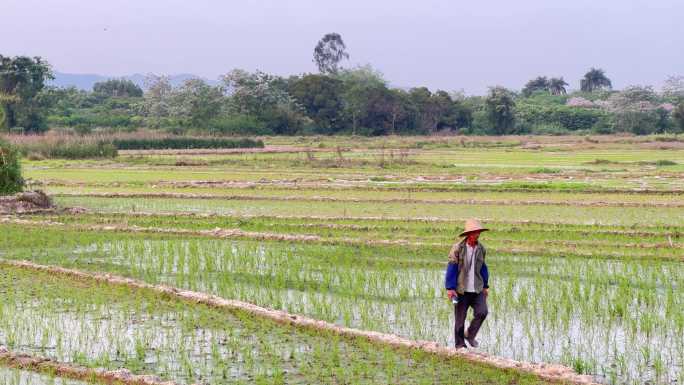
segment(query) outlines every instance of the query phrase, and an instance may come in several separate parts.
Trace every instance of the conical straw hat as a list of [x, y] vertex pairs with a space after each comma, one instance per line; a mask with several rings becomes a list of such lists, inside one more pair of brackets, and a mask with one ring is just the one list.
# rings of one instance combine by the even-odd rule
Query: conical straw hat
[[481, 223], [476, 219], [467, 219], [465, 222], [465, 227], [464, 231], [458, 236], [460, 237], [464, 236], [471, 232], [478, 231], [487, 231], [490, 229], [482, 227]]

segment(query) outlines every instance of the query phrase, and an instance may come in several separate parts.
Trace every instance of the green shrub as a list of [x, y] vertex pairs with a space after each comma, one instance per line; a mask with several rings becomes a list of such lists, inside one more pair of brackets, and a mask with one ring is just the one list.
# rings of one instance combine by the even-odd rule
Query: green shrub
[[653, 139], [658, 142], [679, 142], [684, 141], [684, 138], [679, 138], [678, 136], [674, 135], [665, 135], [661, 136], [657, 136]]
[[529, 129], [529, 133], [535, 135], [567, 135], [572, 133], [571, 131], [561, 125], [557, 123], [539, 123], [534, 125]]
[[629, 132], [638, 135], [645, 135], [654, 133], [660, 131], [658, 128], [658, 123], [660, 122], [660, 118], [655, 111], [634, 111], [629, 110], [625, 111], [622, 111], [615, 114], [615, 130], [619, 132]]
[[89, 114], [85, 115], [57, 116], [49, 116], [49, 124], [64, 127], [72, 127], [82, 129], [91, 129], [95, 127], [128, 127], [133, 126], [135, 121], [139, 124], [140, 120], [134, 120], [131, 116], [118, 114]]
[[592, 161], [584, 162], [583, 164], [599, 165], [620, 164], [620, 162], [604, 159], [599, 159], [597, 158]]
[[605, 114], [597, 121], [591, 129], [591, 133], [597, 134], [601, 135], [612, 134], [616, 132], [615, 127], [615, 119], [614, 115], [609, 114]]
[[246, 138], [239, 139], [227, 138], [216, 138], [208, 137], [204, 138], [198, 137], [163, 137], [161, 138], [138, 138], [116, 139], [112, 142], [116, 148], [122, 150], [136, 150], [159, 149], [215, 149], [238, 148], [263, 148], [264, 144], [261, 140], [257, 140]]
[[24, 182], [21, 176], [21, 169], [19, 161], [19, 154], [16, 149], [3, 139], [0, 139], [0, 195], [7, 195], [22, 191]]
[[61, 144], [51, 147], [45, 155], [48, 158], [77, 159], [100, 158], [112, 158], [117, 156], [118, 152], [116, 148], [113, 144], [105, 142], [90, 143], [64, 142]]
[[588, 183], [578, 182], [549, 181], [543, 182], [521, 182], [516, 181], [512, 182], [504, 182], [497, 186], [504, 190], [514, 190], [518, 189], [531, 190], [538, 190], [542, 191], [546, 190], [561, 191], [575, 191], [590, 190], [595, 188], [595, 186]]
[[549, 126], [558, 126], [570, 131], [585, 130], [590, 130], [603, 120], [607, 113], [601, 110], [567, 106], [563, 105], [537, 105], [520, 103], [516, 108], [516, 115], [519, 125], [530, 129], [536, 126], [544, 125]]
[[233, 116], [224, 117], [211, 120], [208, 125], [208, 132], [212, 134], [235, 135], [269, 135], [274, 134], [272, 130], [268, 129], [264, 123], [260, 121], [255, 117], [246, 115], [231, 115]]
[[569, 98], [568, 94], [561, 95], [553, 95], [546, 90], [535, 92], [525, 99], [529, 104], [544, 105], [556, 105], [563, 106]]
[[531, 170], [530, 173], [535, 174], [557, 174], [562, 173], [562, 170], [554, 168], [540, 167], [541, 168], [536, 168]]
[[60, 139], [47, 139], [27, 141], [18, 145], [18, 149], [24, 155], [36, 159], [47, 159], [51, 158], [70, 159], [107, 158], [112, 158], [117, 156], [118, 152], [116, 148], [112, 143], [105, 141], [96, 141], [81, 139], [80, 138], [72, 139], [58, 138]]

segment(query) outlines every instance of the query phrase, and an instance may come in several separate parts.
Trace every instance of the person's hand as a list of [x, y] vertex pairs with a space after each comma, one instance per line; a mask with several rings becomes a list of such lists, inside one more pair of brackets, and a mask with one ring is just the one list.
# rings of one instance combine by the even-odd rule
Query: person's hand
[[451, 290], [447, 290], [447, 294], [449, 299], [452, 299], [453, 297], [457, 297], [457, 292], [454, 290], [453, 290], [449, 289]]
[[485, 288], [484, 287], [483, 292], [486, 298], [488, 296], [489, 292], [489, 288]]

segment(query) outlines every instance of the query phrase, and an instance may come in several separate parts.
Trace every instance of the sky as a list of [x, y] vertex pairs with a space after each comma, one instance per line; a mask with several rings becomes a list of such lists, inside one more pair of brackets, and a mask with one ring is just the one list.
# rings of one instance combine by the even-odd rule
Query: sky
[[212, 79], [233, 69], [260, 70], [285, 76], [317, 71], [312, 59], [314, 46], [325, 33], [334, 32], [341, 34], [351, 57], [345, 67], [369, 64], [384, 74], [391, 85], [406, 88], [420, 86], [449, 91], [463, 90], [468, 94], [483, 94], [489, 86], [500, 85], [518, 90], [530, 79], [540, 75], [563, 76], [573, 89], [579, 87], [579, 79], [591, 66], [604, 69], [616, 88], [632, 85], [652, 85], [659, 88], [668, 75], [684, 75], [684, 0], [481, 0], [430, 0], [414, 1], [392, 0], [182, 0], [2, 0], [2, 22], [0, 26], [0, 54], [40, 56], [48, 60], [56, 71], [121, 76], [137, 73], [175, 74], [190, 73]]

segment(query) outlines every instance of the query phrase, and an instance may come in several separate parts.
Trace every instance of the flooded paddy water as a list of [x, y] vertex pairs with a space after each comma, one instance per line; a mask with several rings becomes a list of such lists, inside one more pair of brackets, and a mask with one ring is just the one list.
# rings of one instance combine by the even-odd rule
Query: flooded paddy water
[[[96, 241], [80, 239], [78, 233], [62, 233], [68, 248], [52, 251], [49, 256], [34, 255], [34, 261], [118, 272], [148, 281], [215, 294], [361, 329], [385, 332], [416, 339], [436, 341], [448, 346], [453, 345], [453, 311], [443, 292], [444, 264], [438, 261], [424, 262], [425, 257], [407, 250], [403, 255], [380, 247], [355, 248], [346, 246], [269, 243], [204, 239], [135, 240], [120, 236], [116, 241], [103, 236]], [[681, 383], [684, 352], [684, 272], [679, 261], [634, 259], [600, 258], [590, 261], [583, 257], [560, 256], [493, 255], [487, 259], [492, 274], [488, 316], [480, 335], [481, 351], [522, 361], [563, 363], [582, 373], [593, 374], [598, 381], [612, 384], [649, 382], [664, 384]], [[177, 325], [165, 317], [157, 319], [137, 319], [135, 323], [156, 325], [136, 338], [148, 343], [183, 344], [183, 336], [176, 334]], [[128, 326], [105, 316], [102, 331], [118, 328], [114, 335], [132, 335]], [[73, 320], [65, 315], [55, 322], [79, 325], [76, 330], [94, 322], [88, 315]], [[204, 350], [208, 351], [212, 341], [225, 339], [224, 334], [203, 333]], [[88, 355], [115, 357], [113, 353], [95, 345]], [[101, 309], [92, 309], [92, 317], [100, 317]], [[46, 346], [39, 341], [34, 341], [33, 346]], [[25, 322], [35, 317], [29, 313]], [[156, 360], [168, 361], [157, 355]]]
[[[405, 163], [377, 165], [379, 144], [371, 150], [357, 148], [343, 160], [335, 152], [310, 159], [303, 153], [193, 155], [194, 164], [174, 169], [174, 160], [144, 155], [122, 158], [110, 164], [39, 161], [29, 164], [27, 172], [56, 193], [55, 202], [61, 207], [80, 207], [77, 211], [36, 215], [24, 224], [8, 221], [0, 223], [0, 258], [116, 274], [234, 299], [355, 328], [453, 346], [453, 307], [445, 297], [444, 278], [447, 252], [466, 217], [477, 217], [493, 230], [479, 238], [486, 247], [490, 275], [489, 314], [478, 337], [481, 352], [522, 361], [560, 363], [605, 384], [684, 384], [684, 244], [684, 200], [681, 195], [682, 149], [632, 149], [626, 143], [589, 143], [597, 148], [531, 150], [514, 144], [504, 149], [462, 147], [433, 150], [410, 147]], [[263, 331], [261, 319], [209, 312], [199, 317], [190, 308], [154, 304], [149, 298], [131, 302], [111, 293], [90, 301], [73, 299], [68, 291], [59, 300], [27, 287], [34, 295], [23, 302], [6, 298], [1, 308], [0, 341], [21, 350], [78, 363], [126, 367], [186, 383], [194, 378], [214, 384], [222, 381], [307, 383], [342, 378], [355, 383], [393, 382], [400, 374], [414, 383], [435, 383], [458, 375], [443, 367], [460, 364], [458, 360], [442, 363], [381, 351], [324, 336]], [[460, 377], [466, 383], [511, 383], [500, 371], [491, 376], [479, 368], [475, 377]], [[347, 359], [370, 362], [360, 368], [339, 364]], [[370, 374], [372, 365], [381, 367], [380, 373]], [[587, 145], [581, 137], [573, 143]]]

